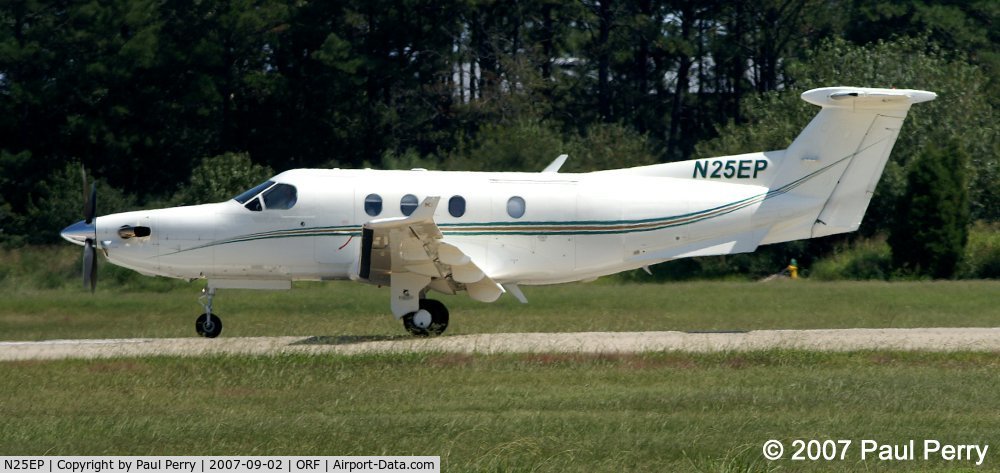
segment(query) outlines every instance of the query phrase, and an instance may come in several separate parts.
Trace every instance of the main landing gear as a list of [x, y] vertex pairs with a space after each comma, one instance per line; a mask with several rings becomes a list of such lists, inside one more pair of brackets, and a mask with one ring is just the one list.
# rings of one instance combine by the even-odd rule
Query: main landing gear
[[449, 319], [449, 313], [445, 305], [437, 300], [425, 299], [419, 300], [419, 310], [415, 312], [411, 312], [403, 316], [402, 318], [405, 329], [412, 335], [419, 336], [441, 335], [447, 327]]
[[[418, 311], [408, 313], [402, 317], [404, 328], [411, 334], [415, 336], [435, 336], [443, 334], [449, 323], [449, 312], [445, 305], [437, 300], [427, 299], [420, 299]], [[212, 312], [212, 304], [216, 291], [213, 287], [205, 288], [199, 300], [205, 310], [196, 320], [195, 326], [197, 334], [206, 338], [216, 338], [221, 334], [223, 326], [221, 319]]]
[[215, 288], [206, 288], [203, 292], [202, 296], [199, 300], [204, 308], [204, 313], [197, 318], [195, 327], [198, 334], [203, 337], [210, 338], [218, 337], [221, 333], [223, 325], [220, 318], [212, 313], [212, 303], [215, 293]]

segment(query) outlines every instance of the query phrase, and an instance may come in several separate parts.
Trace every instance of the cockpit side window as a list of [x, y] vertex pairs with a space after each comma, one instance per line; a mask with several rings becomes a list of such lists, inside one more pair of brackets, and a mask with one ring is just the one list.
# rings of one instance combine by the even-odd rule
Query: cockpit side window
[[245, 208], [252, 211], [258, 212], [262, 210], [261, 199], [259, 198], [255, 198], [245, 205]]
[[238, 195], [233, 199], [241, 204], [245, 204], [253, 197], [274, 184], [274, 181], [266, 181]]
[[275, 185], [263, 194], [263, 199], [265, 207], [269, 210], [277, 210], [290, 209], [297, 203], [297, 191], [295, 187], [288, 184], [280, 183]]

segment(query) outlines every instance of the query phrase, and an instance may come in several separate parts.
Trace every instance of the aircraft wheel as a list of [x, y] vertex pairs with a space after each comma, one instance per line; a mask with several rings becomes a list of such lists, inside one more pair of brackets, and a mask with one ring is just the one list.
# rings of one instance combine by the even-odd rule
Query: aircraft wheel
[[437, 300], [420, 299], [420, 310], [406, 314], [403, 318], [404, 327], [411, 335], [420, 336], [441, 335], [447, 327], [449, 319], [449, 313], [445, 305]]
[[205, 313], [198, 317], [196, 321], [196, 330], [199, 335], [206, 338], [214, 338], [219, 336], [222, 330], [222, 324], [221, 319], [214, 314], [209, 314]]

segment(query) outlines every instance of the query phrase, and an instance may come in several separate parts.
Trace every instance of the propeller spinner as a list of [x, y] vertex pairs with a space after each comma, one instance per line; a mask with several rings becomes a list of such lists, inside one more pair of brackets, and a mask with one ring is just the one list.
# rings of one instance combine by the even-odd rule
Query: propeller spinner
[[96, 239], [96, 184], [92, 183], [89, 187], [89, 193], [86, 174], [81, 165], [84, 196], [84, 219], [62, 230], [61, 235], [65, 240], [84, 246], [83, 259], [83, 284], [85, 289], [89, 288], [92, 293], [96, 290], [97, 270]]

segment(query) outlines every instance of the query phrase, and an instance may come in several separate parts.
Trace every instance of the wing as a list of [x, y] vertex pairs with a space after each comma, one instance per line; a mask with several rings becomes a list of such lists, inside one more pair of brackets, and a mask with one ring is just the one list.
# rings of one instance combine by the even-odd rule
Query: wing
[[505, 292], [502, 286], [489, 277], [464, 253], [457, 247], [447, 242], [433, 219], [440, 197], [426, 197], [410, 216], [373, 220], [364, 225], [362, 237], [361, 255], [358, 273], [359, 277], [375, 284], [390, 286], [392, 311], [397, 318], [419, 309], [419, 294], [427, 288], [450, 294], [465, 291], [474, 299], [485, 302], [493, 302]]

